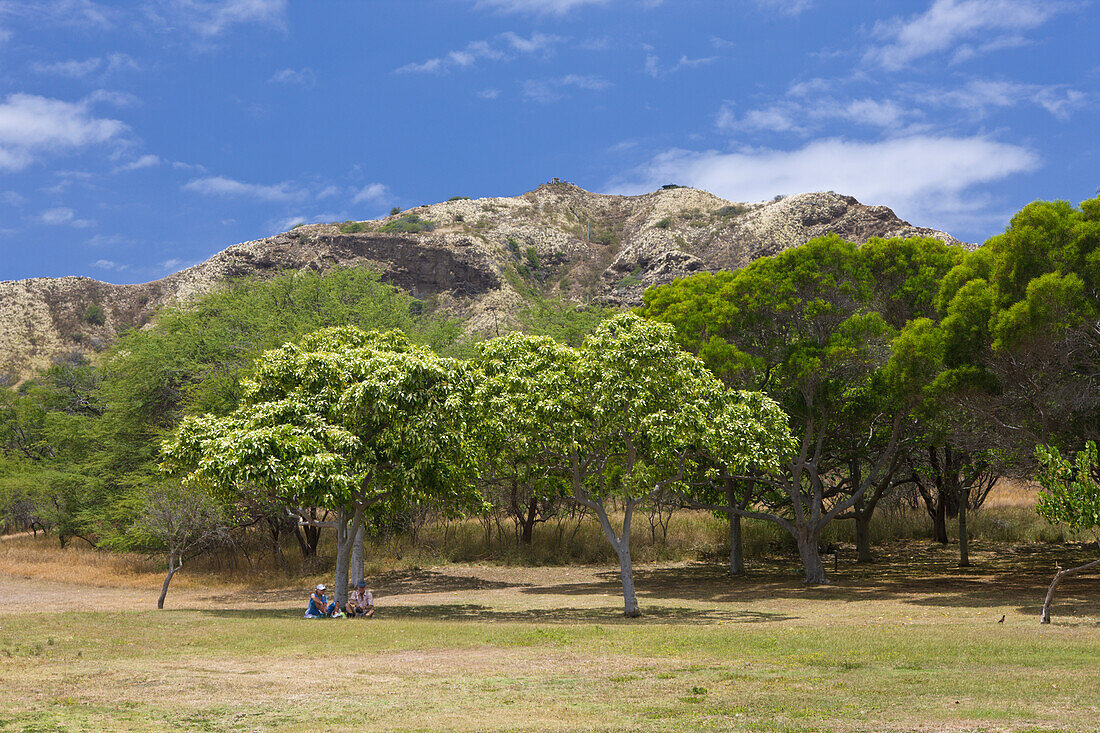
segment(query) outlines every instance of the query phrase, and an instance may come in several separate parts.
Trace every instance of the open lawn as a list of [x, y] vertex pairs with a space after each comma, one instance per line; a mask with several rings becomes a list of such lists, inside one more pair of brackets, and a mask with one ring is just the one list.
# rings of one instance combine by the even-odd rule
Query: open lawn
[[[378, 619], [304, 621], [301, 587], [256, 587], [201, 583], [194, 577], [169, 594], [167, 611], [151, 611], [152, 590], [143, 574], [97, 587], [79, 585], [80, 567], [71, 569], [76, 583], [14, 577], [11, 559], [36, 547], [44, 558], [56, 542], [21, 538], [0, 545], [0, 730], [335, 730], [364, 723], [397, 730], [610, 730], [881, 731], [886, 730], [1093, 731], [1100, 729], [1100, 581], [1095, 577], [1067, 580], [1051, 626], [1038, 625], [1039, 608], [1054, 559], [1086, 558], [1089, 548], [977, 546], [972, 570], [954, 569], [954, 549], [910, 541], [879, 550], [883, 560], [867, 568], [841, 562], [832, 587], [804, 589], [789, 557], [759, 560], [748, 578], [728, 579], [717, 564], [685, 563], [643, 566], [637, 576], [644, 618], [623, 620], [616, 572], [606, 567], [533, 568], [465, 565], [395, 570], [371, 578], [380, 608]], [[65, 611], [67, 603], [83, 599], [92, 612]]]

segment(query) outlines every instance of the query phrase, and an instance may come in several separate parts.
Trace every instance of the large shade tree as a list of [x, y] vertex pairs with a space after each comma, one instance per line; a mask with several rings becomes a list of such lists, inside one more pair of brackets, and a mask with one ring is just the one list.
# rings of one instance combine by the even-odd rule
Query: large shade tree
[[468, 407], [462, 399], [468, 377], [463, 363], [438, 357], [427, 348], [413, 345], [400, 333], [365, 332], [352, 328], [331, 328], [266, 353], [257, 360], [254, 376], [246, 382], [239, 408], [224, 417], [188, 417], [162, 449], [165, 467], [204, 485], [227, 502], [236, 501], [239, 491], [261, 485], [292, 507], [325, 507], [336, 514], [337, 552], [335, 586], [337, 601], [346, 602], [351, 555], [365, 512], [413, 501], [428, 500], [459, 509], [481, 505], [470, 477], [475, 458]]
[[[818, 549], [822, 528], [843, 513], [852, 511], [874, 487], [889, 486], [910, 421], [913, 401], [939, 368], [938, 339], [927, 320], [909, 321], [897, 329], [874, 306], [885, 297], [877, 293], [872, 258], [838, 237], [828, 235], [733, 272], [705, 273], [649, 290], [645, 296], [645, 316], [674, 325], [680, 343], [700, 356], [729, 386], [764, 391], [775, 399], [789, 415], [799, 446], [777, 475], [742, 475], [760, 490], [753, 500], [723, 505], [730, 514], [767, 519], [782, 526], [796, 539], [808, 583], [828, 582]], [[896, 292], [908, 287], [907, 298], [917, 299], [920, 279], [935, 278], [935, 267], [895, 275]], [[912, 306], [894, 299], [894, 310], [911, 311]], [[775, 506], [770, 512], [751, 507], [750, 503]], [[878, 271], [890, 271], [889, 264], [878, 264]]]
[[[759, 454], [785, 433], [785, 421], [774, 402], [759, 397], [743, 410], [726, 409], [744, 396], [729, 393], [698, 359], [677, 347], [671, 328], [624, 313], [601, 323], [577, 351], [546, 338], [512, 335], [483, 346], [482, 368], [486, 378], [480, 391], [489, 421], [499, 423], [493, 431], [508, 437], [534, 461], [567, 480], [572, 500], [593, 511], [619, 561], [626, 616], [638, 616], [640, 611], [634, 586], [630, 541], [632, 521], [638, 507], [684, 481], [716, 421], [722, 421], [729, 434], [760, 436], [770, 432], [759, 427], [760, 421], [780, 431], [771, 433], [763, 445], [751, 440], [728, 445], [728, 456], [739, 465], [750, 460], [733, 453]], [[622, 512], [621, 520], [611, 508], [612, 500]]]

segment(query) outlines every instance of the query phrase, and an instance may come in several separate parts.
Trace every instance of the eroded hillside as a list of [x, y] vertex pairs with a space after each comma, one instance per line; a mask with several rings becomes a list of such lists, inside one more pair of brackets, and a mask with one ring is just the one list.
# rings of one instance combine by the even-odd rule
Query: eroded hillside
[[514, 198], [459, 199], [410, 209], [382, 219], [356, 223], [307, 225], [266, 239], [233, 245], [200, 264], [148, 284], [116, 285], [75, 277], [0, 282], [0, 374], [22, 377], [73, 351], [92, 355], [109, 344], [123, 328], [145, 326], [158, 307], [206, 293], [232, 278], [269, 275], [290, 269], [366, 266], [382, 271], [384, 278], [420, 297], [432, 297], [440, 307], [467, 318], [471, 330], [496, 329], [534, 293], [571, 300], [636, 305], [647, 287], [698, 271], [736, 268], [831, 231], [859, 244], [872, 237], [931, 236], [957, 244], [951, 235], [903, 222], [886, 206], [868, 206], [836, 193], [806, 193], [765, 203], [734, 203], [693, 188], [670, 188], [630, 197], [590, 193], [570, 184], [554, 182]]

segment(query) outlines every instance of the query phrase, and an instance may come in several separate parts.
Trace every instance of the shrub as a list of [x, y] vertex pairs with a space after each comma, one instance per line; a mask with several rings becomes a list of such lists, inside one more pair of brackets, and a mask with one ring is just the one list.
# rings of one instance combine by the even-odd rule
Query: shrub
[[447, 200], [448, 202], [466, 200], [470, 200], [470, 197], [466, 196], [455, 196], [451, 197]]
[[664, 190], [670, 190], [675, 189], [684, 188], [684, 186], [677, 184], [666, 184], [661, 187], [663, 191]]
[[87, 307], [84, 316], [84, 320], [89, 324], [97, 326], [105, 324], [106, 317], [102, 307], [97, 304], [92, 304]]
[[520, 253], [518, 242], [512, 237], [507, 237], [506, 244], [509, 250], [514, 256], [518, 257]]
[[400, 213], [402, 209], [397, 206], [393, 206], [388, 214], [392, 216]]
[[361, 222], [346, 221], [340, 225], [339, 229], [341, 233], [355, 233], [364, 231], [368, 229], [367, 225]]
[[379, 231], [390, 233], [414, 233], [433, 230], [436, 226], [428, 221], [420, 219], [419, 215], [415, 214], [411, 214], [399, 218], [380, 227]]
[[655, 227], [662, 229], [670, 229], [672, 222], [670, 218], [665, 218], [656, 222]]
[[740, 216], [749, 211], [749, 207], [741, 204], [733, 204], [731, 205], [723, 206], [716, 211], [716, 215], [723, 218], [732, 218]]
[[464, 222], [464, 215], [459, 213], [457, 213], [453, 215], [453, 220], [456, 222]]
[[540, 266], [539, 256], [536, 248], [530, 245], [525, 251], [526, 258], [529, 265], [532, 270], [538, 270]]

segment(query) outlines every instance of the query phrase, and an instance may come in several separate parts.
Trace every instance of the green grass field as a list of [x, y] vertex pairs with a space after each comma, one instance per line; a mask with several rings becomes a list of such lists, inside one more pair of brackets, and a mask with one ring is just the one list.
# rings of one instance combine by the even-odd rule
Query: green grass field
[[[98, 587], [16, 576], [12, 559], [57, 545], [28, 540], [0, 553], [0, 731], [105, 730], [340, 730], [367, 725], [399, 730], [898, 731], [1095, 731], [1100, 729], [1100, 578], [1067, 580], [1049, 626], [1038, 625], [1038, 613], [1055, 558], [1068, 563], [1095, 551], [1085, 547], [976, 545], [972, 570], [955, 569], [955, 550], [930, 543], [901, 543], [880, 549], [881, 561], [869, 567], [840, 562], [832, 587], [803, 588], [791, 557], [755, 559], [749, 578], [729, 579], [715, 563], [646, 564], [636, 573], [643, 618], [623, 620], [615, 570], [606, 566], [526, 567], [457, 564], [388, 571], [372, 578], [380, 611], [374, 620], [302, 620], [303, 586], [235, 586], [196, 576], [170, 593], [166, 612], [151, 611], [155, 575], [111, 576], [100, 567]], [[75, 597], [97, 611], [65, 612], [60, 605]], [[52, 564], [85, 556], [77, 550], [54, 554]]]

